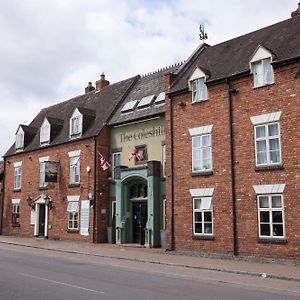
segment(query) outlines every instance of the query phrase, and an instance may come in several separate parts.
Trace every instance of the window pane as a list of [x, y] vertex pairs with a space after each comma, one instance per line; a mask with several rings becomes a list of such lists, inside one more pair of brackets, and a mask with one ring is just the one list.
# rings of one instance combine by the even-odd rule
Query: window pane
[[210, 159], [206, 160], [203, 160], [203, 169], [209, 170], [210, 168], [211, 170], [211, 163]]
[[195, 150], [193, 150], [193, 159], [196, 160], [200, 160], [201, 154], [199, 153], [201, 153], [199, 149]]
[[195, 233], [202, 233], [202, 224], [200, 223], [195, 223]]
[[264, 82], [267, 83], [272, 83], [273, 81], [273, 76], [272, 71], [271, 60], [269, 59], [265, 59], [261, 62], [263, 63], [264, 75]]
[[193, 161], [193, 171], [200, 171], [201, 169], [201, 165], [199, 160], [195, 161]]
[[254, 84], [255, 86], [259, 86], [263, 85], [263, 75], [262, 71], [263, 72], [262, 64], [261, 62], [254, 64]]
[[262, 224], [260, 225], [261, 235], [264, 236], [270, 236], [270, 226], [267, 224]]
[[260, 222], [267, 223], [269, 223], [270, 219], [269, 221], [269, 212], [267, 211], [261, 211], [260, 214]]
[[277, 136], [279, 134], [278, 129], [278, 124], [270, 124], [269, 126], [268, 124], [269, 136]]
[[257, 154], [257, 162], [258, 166], [260, 164], [266, 164], [267, 162], [267, 153], [265, 152], [260, 152], [258, 153]]
[[212, 232], [212, 224], [210, 223], [205, 223], [204, 226], [204, 233], [209, 234], [213, 233]]
[[274, 225], [273, 226], [273, 235], [276, 236], [283, 236], [283, 225], [281, 224], [276, 224]]
[[200, 212], [195, 212], [195, 222], [201, 222], [202, 220], [202, 213]]
[[270, 150], [279, 150], [279, 139], [277, 138], [273, 139], [270, 139], [269, 142]]
[[270, 152], [270, 163], [279, 163], [280, 161], [280, 154], [279, 149], [278, 151], [274, 151]]
[[256, 129], [256, 138], [261, 138], [266, 136], [265, 127], [266, 126], [257, 126]]
[[273, 211], [272, 213], [273, 223], [282, 223], [283, 221], [282, 216], [282, 212], [280, 211]]
[[212, 221], [212, 213], [210, 212], [204, 212], [204, 221], [208, 221], [208, 222]]
[[199, 199], [194, 199], [194, 209], [200, 209], [201, 205], [201, 199], [197, 198]]
[[280, 208], [282, 207], [281, 196], [272, 196], [272, 208]]
[[196, 136], [192, 138], [193, 149], [194, 148], [199, 148], [201, 144], [200, 141], [200, 136]]
[[266, 141], [264, 140], [260, 141], [257, 141], [257, 151], [260, 152], [266, 152]]
[[211, 144], [210, 140], [211, 136], [212, 135], [206, 135], [202, 136], [202, 144], [203, 148], [205, 146], [210, 146]]
[[269, 206], [269, 202], [268, 197], [264, 196], [260, 196], [262, 197], [259, 197], [259, 207], [262, 208], [268, 208]]

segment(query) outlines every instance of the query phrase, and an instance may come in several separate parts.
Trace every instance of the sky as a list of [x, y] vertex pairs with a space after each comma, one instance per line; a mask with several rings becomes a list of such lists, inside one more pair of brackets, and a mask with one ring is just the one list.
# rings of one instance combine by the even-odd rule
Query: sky
[[139, 74], [142, 75], [187, 59], [199, 44], [199, 25], [203, 24], [208, 35], [206, 43], [213, 45], [281, 21], [290, 18], [290, 13], [297, 8], [298, 0], [209, 0], [68, 0], [0, 0], [0, 158], [14, 142], [16, 130], [19, 124], [28, 125], [39, 111], [43, 108], [82, 94], [89, 81], [93, 83], [100, 78], [100, 74], [104, 72], [107, 80], [113, 83]]

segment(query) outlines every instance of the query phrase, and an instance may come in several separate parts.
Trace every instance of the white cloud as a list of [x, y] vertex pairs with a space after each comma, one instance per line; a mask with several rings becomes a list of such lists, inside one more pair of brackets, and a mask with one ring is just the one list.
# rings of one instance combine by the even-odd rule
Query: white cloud
[[122, 0], [43, 0], [12, 0], [0, 2], [0, 86], [1, 90], [0, 101], [0, 155], [4, 154], [13, 141], [16, 128], [21, 123], [28, 124], [39, 111], [44, 107], [83, 93], [88, 81], [96, 81], [104, 71], [107, 79], [113, 82], [139, 74], [143, 74], [179, 61], [186, 59], [199, 43], [198, 34], [199, 24], [204, 24], [209, 36], [208, 43], [214, 44], [271, 24], [289, 17], [291, 11], [296, 9], [297, 3], [293, 0], [240, 1], [236, 0], [221, 1], [171, 0], [132, 0], [128, 1]]

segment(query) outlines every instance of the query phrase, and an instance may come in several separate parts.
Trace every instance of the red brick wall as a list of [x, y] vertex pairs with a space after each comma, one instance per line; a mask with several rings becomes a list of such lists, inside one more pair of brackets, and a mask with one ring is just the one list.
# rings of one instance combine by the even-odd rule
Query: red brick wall
[[[22, 153], [6, 158], [6, 169], [4, 209], [3, 234], [11, 234], [23, 236], [34, 236], [34, 226], [30, 224], [30, 216], [31, 210], [26, 201], [29, 196], [33, 199], [42, 194], [46, 194], [52, 198], [54, 206], [49, 213], [49, 227], [48, 234], [49, 238], [92, 241], [93, 235], [93, 208], [90, 209], [90, 220], [89, 236], [81, 236], [80, 233], [71, 233], [67, 232], [68, 225], [67, 222], [67, 208], [68, 204], [67, 195], [80, 195], [80, 200], [88, 200], [88, 192], [93, 192], [94, 180], [94, 142], [92, 139], [76, 141], [62, 145], [42, 149], [28, 153]], [[49, 183], [46, 190], [39, 190], [39, 157], [49, 156], [49, 161], [60, 161], [59, 183]], [[81, 149], [80, 160], [80, 187], [69, 188], [69, 159], [68, 152]], [[11, 212], [12, 208], [11, 199], [14, 198], [20, 199], [20, 227], [12, 227], [11, 222]], [[14, 170], [14, 162], [22, 161], [22, 184], [20, 192], [13, 192]], [[88, 165], [92, 169], [89, 174], [86, 169]], [[80, 209], [79, 211], [79, 221], [80, 219]]]
[[[299, 77], [295, 79], [294, 72], [299, 69], [299, 64], [275, 69], [275, 85], [253, 89], [252, 75], [233, 82], [233, 87], [239, 91], [233, 97], [233, 121], [236, 182], [238, 249], [238, 254], [245, 255], [265, 256], [285, 258], [300, 258], [300, 221], [298, 214], [300, 207], [300, 185], [299, 181], [300, 171], [300, 122], [300, 90]], [[191, 250], [207, 252], [215, 252], [228, 254], [233, 252], [233, 238], [231, 190], [230, 156], [227, 87], [224, 83], [208, 88], [209, 100], [195, 104], [191, 104], [191, 92], [173, 97], [174, 147], [174, 162], [175, 246], [177, 250]], [[267, 184], [279, 184], [286, 183], [283, 196], [284, 202], [285, 227], [287, 243], [282, 245], [258, 243], [258, 224], [256, 196], [252, 185]], [[254, 129], [249, 117], [277, 111], [283, 111], [280, 122], [283, 165], [283, 170], [255, 171]], [[189, 188], [202, 188], [213, 186], [214, 240], [192, 240], [192, 199], [189, 192]], [[213, 124], [212, 135], [213, 176], [191, 177], [191, 138], [188, 128], [198, 127]], [[170, 102], [167, 98], [166, 105], [166, 120], [167, 170], [167, 229], [168, 243], [170, 247], [170, 218], [171, 200], [170, 147], [171, 143], [170, 134]], [[182, 99], [186, 104], [185, 108], [178, 105]]]

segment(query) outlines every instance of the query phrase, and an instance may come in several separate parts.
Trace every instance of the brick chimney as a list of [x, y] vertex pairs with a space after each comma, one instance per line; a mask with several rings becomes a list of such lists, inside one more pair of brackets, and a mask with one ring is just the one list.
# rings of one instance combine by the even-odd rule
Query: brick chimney
[[86, 94], [90, 92], [95, 90], [95, 87], [91, 84], [93, 83], [89, 82], [87, 87], [85, 89], [85, 94]]
[[291, 17], [294, 17], [300, 15], [300, 1], [298, 4], [298, 8], [294, 11], [291, 13]]
[[105, 78], [105, 74], [103, 72], [100, 76], [100, 80], [96, 81], [96, 91], [99, 91], [104, 87], [109, 85], [109, 80], [108, 82]]

